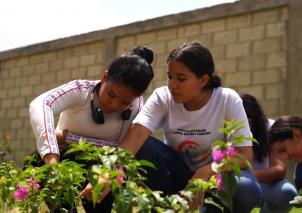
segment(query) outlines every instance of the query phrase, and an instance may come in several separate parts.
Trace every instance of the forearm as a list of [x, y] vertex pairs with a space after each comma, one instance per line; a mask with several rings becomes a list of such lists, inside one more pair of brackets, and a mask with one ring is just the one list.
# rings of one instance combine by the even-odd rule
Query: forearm
[[43, 159], [43, 160], [46, 164], [53, 163], [58, 163], [59, 161], [59, 155], [55, 154], [48, 153], [50, 154], [46, 154]]
[[285, 178], [285, 174], [282, 168], [274, 167], [270, 167], [268, 168], [262, 169], [258, 169], [253, 171], [254, 175], [255, 175], [259, 182], [268, 184], [277, 182]]
[[135, 154], [138, 152], [148, 138], [151, 134], [151, 131], [147, 128], [143, 126], [138, 124], [134, 124], [129, 130], [125, 137], [123, 139], [120, 145], [120, 147], [128, 150]]

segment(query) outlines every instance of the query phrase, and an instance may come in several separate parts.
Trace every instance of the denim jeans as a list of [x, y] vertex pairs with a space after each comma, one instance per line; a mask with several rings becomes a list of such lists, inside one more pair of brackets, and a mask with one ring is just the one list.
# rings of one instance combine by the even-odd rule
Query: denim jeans
[[302, 163], [297, 163], [296, 165], [294, 178], [296, 187], [298, 190], [301, 189], [302, 189]]
[[291, 207], [288, 202], [293, 199], [297, 194], [297, 192], [295, 188], [291, 183], [286, 180], [282, 180], [274, 184], [259, 184], [261, 185], [263, 201], [262, 207], [260, 212], [263, 213], [286, 213], [290, 211]]
[[[150, 137], [136, 155], [137, 159], [144, 159], [153, 163], [157, 169], [147, 168], [146, 183], [152, 190], [160, 190], [166, 195], [178, 193], [180, 190], [184, 189], [188, 182], [194, 174], [189, 168], [178, 154], [178, 153], [158, 139]], [[246, 170], [243, 170], [240, 177], [237, 180], [237, 191], [233, 199], [233, 208], [235, 213], [249, 213], [255, 206], [259, 206], [261, 201], [261, 191], [260, 186], [255, 177], [252, 173]], [[220, 211], [206, 209], [206, 212], [218, 212]]]

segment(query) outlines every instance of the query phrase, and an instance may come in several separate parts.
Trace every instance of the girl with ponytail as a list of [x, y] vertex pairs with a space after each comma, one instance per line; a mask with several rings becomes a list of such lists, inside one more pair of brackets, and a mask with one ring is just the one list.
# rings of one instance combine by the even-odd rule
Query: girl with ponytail
[[[173, 194], [183, 189], [191, 178], [201, 178], [206, 180], [216, 173], [211, 169], [212, 158], [211, 144], [215, 140], [224, 140], [224, 135], [217, 130], [224, 127], [224, 121], [238, 120], [244, 122], [244, 128], [237, 133], [241, 135], [251, 136], [247, 117], [240, 97], [234, 90], [221, 87], [221, 80], [215, 72], [215, 67], [212, 55], [208, 49], [197, 42], [189, 42], [175, 49], [168, 56], [167, 61], [168, 67], [167, 71], [168, 85], [155, 89], [133, 122], [133, 125], [122, 142], [121, 146], [137, 154], [137, 158], [149, 160], [155, 164], [157, 170], [148, 170], [147, 177], [147, 185], [154, 190], [160, 190], [167, 194]], [[234, 206], [233, 211], [242, 213], [249, 212], [260, 200], [260, 187], [252, 173], [246, 170], [242, 164], [242, 174], [237, 183], [238, 189], [233, 201]], [[236, 150], [247, 159], [251, 161], [253, 157], [252, 145], [249, 140], [237, 146]], [[150, 136], [152, 132], [162, 129], [164, 136], [164, 143]], [[211, 211], [207, 206], [207, 212]]]

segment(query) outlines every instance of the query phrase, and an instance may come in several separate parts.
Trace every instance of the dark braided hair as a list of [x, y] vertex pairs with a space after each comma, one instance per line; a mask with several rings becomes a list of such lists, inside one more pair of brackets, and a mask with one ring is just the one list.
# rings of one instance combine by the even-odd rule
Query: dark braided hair
[[268, 120], [260, 105], [255, 97], [251, 95], [247, 94], [240, 94], [247, 117], [251, 122], [250, 123], [251, 133], [252, 131], [253, 136], [258, 142], [258, 144], [254, 143], [253, 144], [253, 151], [254, 157], [258, 162], [262, 163], [265, 158], [267, 157], [269, 148], [268, 141], [268, 129], [267, 131], [268, 124]]

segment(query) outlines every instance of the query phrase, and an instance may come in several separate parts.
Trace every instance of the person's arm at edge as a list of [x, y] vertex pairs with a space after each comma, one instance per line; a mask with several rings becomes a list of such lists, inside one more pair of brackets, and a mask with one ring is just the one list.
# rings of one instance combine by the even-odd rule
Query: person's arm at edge
[[120, 147], [126, 149], [130, 151], [134, 154], [136, 154], [144, 144], [145, 142], [151, 134], [151, 131], [147, 128], [139, 124], [133, 124], [131, 128], [128, 131], [126, 135], [123, 139], [120, 145]]
[[269, 154], [269, 167], [267, 168], [260, 169], [254, 170], [254, 174], [260, 182], [269, 184], [277, 182], [285, 178], [287, 170], [287, 166], [286, 161], [278, 157], [277, 154], [272, 151], [270, 151]]

